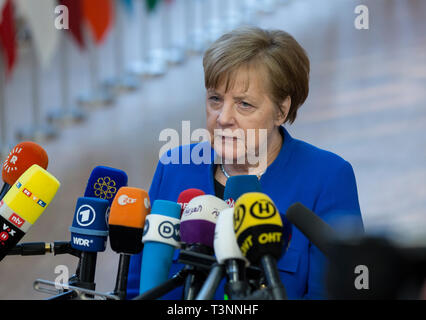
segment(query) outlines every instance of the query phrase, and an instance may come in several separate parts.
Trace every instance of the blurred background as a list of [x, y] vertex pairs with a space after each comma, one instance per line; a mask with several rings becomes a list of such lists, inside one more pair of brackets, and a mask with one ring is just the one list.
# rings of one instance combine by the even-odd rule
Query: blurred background
[[[130, 179], [128, 185], [149, 190], [160, 148], [166, 143], [158, 140], [162, 129], [171, 128], [180, 133], [182, 121], [191, 120], [191, 130], [205, 127], [205, 91], [201, 56], [206, 47], [224, 32], [245, 24], [288, 31], [305, 48], [311, 60], [310, 93], [294, 124], [287, 127], [292, 136], [336, 153], [352, 163], [357, 181], [360, 205], [367, 232], [391, 232], [403, 243], [426, 243], [426, 190], [426, 0], [410, 0], [156, 0], [0, 0], [0, 146], [2, 162], [11, 147], [24, 140], [31, 140], [43, 145], [49, 156], [49, 171], [60, 180], [61, 186], [53, 202], [24, 238], [22, 242], [70, 240], [69, 231], [78, 197], [83, 195], [90, 173], [95, 166], [104, 165], [124, 170]], [[43, 299], [49, 296], [32, 289], [33, 280], [39, 278], [55, 281], [55, 266], [64, 265], [74, 274], [77, 264], [76, 257], [47, 255], [31, 257], [9, 256], [0, 263], [0, 299]], [[104, 292], [113, 291], [119, 257], [107, 245], [107, 250], [97, 256], [96, 289]], [[61, 29], [67, 22], [61, 4], [69, 9], [69, 29]]]

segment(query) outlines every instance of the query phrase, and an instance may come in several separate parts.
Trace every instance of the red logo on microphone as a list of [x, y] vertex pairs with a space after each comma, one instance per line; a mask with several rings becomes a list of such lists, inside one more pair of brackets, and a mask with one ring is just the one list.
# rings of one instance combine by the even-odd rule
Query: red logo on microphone
[[21, 228], [21, 227], [25, 222], [25, 220], [18, 216], [18, 215], [14, 213], [10, 216], [9, 221], [11, 222], [18, 227]]

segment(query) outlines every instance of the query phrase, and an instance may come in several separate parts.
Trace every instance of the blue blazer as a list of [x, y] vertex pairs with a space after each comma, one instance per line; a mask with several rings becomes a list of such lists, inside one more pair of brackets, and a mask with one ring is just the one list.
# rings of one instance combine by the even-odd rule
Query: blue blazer
[[[300, 202], [307, 207], [332, 226], [338, 227], [337, 222], [349, 217], [354, 229], [363, 232], [363, 225], [358, 198], [355, 176], [351, 164], [337, 155], [291, 137], [287, 130], [283, 126], [279, 128], [285, 140], [278, 156], [269, 166], [260, 179], [262, 191], [273, 200], [281, 214], [285, 214], [289, 206], [296, 202]], [[168, 200], [176, 202], [180, 193], [189, 188], [197, 188], [202, 190], [207, 194], [215, 195], [214, 182], [214, 161], [215, 154], [212, 148], [201, 143], [182, 146], [167, 152], [157, 166], [149, 192], [151, 203], [158, 199]], [[291, 244], [287, 251], [277, 263], [278, 269], [289, 299], [325, 299], [327, 295], [324, 278], [327, 260], [323, 254], [293, 225]], [[131, 299], [139, 294], [139, 288], [142, 253], [131, 256], [127, 292], [127, 298]], [[189, 160], [187, 156], [192, 152], [196, 153], [205, 158], [210, 158], [209, 163], [193, 164], [193, 157]], [[182, 286], [164, 296], [163, 299], [182, 299]], [[176, 249], [170, 275], [171, 277], [184, 266], [177, 263], [178, 251]], [[174, 155], [179, 157], [179, 164], [163, 164], [165, 159]], [[216, 295], [217, 300], [223, 298], [223, 282]], [[210, 154], [203, 154], [206, 149]]]

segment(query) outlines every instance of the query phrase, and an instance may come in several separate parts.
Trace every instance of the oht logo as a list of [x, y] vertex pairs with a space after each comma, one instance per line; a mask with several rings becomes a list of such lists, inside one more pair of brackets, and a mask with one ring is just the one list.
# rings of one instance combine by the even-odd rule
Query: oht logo
[[359, 265], [355, 267], [354, 273], [359, 275], [355, 278], [354, 284], [356, 289], [359, 290], [368, 290], [369, 288], [369, 270], [367, 266], [363, 265]]

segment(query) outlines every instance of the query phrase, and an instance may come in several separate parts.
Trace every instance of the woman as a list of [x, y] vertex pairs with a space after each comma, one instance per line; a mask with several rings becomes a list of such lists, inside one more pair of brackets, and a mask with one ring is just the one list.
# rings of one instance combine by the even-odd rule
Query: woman
[[[222, 198], [225, 184], [230, 175], [256, 174], [259, 178], [263, 192], [270, 196], [281, 213], [285, 213], [291, 204], [301, 202], [330, 224], [336, 218], [351, 217], [359, 229], [363, 229], [354, 173], [350, 164], [338, 156], [291, 137], [283, 125], [295, 121], [298, 109], [308, 97], [310, 62], [304, 50], [290, 34], [279, 30], [265, 30], [255, 27], [244, 27], [223, 35], [205, 52], [203, 62], [205, 75], [207, 127], [211, 139], [212, 157], [210, 163], [194, 164], [165, 164], [160, 160], [153, 179], [149, 194], [151, 202], [160, 199], [176, 201], [180, 193], [189, 188], [197, 188]], [[288, 250], [278, 262], [278, 268], [289, 299], [317, 299], [326, 298], [324, 277], [325, 256], [294, 226], [292, 240]], [[138, 295], [141, 254], [132, 257], [128, 286], [128, 299]], [[192, 151], [197, 144], [178, 147], [180, 152]], [[181, 299], [180, 291], [175, 291], [165, 298]], [[180, 268], [174, 265], [170, 274], [176, 273]]]

